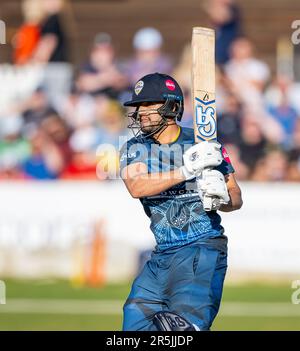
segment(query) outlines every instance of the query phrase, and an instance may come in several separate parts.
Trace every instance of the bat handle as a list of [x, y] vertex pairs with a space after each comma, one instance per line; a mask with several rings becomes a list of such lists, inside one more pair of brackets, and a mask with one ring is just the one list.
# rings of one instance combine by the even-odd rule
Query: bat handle
[[203, 207], [205, 211], [211, 211], [212, 207], [212, 197], [205, 195], [204, 194], [203, 201]]

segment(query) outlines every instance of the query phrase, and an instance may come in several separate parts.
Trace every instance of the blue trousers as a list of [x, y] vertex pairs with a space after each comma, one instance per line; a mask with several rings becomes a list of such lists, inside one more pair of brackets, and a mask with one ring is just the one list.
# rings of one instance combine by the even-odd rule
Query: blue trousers
[[124, 306], [123, 331], [153, 331], [157, 330], [152, 321], [154, 313], [161, 311], [175, 312], [194, 324], [201, 330], [209, 330], [218, 312], [221, 300], [223, 287], [227, 266], [227, 238], [224, 236], [203, 241], [196, 241], [187, 245], [162, 251], [153, 251], [151, 258], [145, 265], [142, 271], [134, 281], [129, 295]]

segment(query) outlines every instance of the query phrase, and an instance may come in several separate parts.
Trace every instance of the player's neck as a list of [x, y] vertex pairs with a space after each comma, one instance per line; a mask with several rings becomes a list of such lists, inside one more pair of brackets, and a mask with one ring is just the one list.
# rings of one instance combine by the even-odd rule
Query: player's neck
[[161, 144], [168, 144], [176, 141], [177, 140], [180, 133], [180, 126], [176, 124], [169, 124], [160, 134], [160, 132], [156, 135], [154, 135], [154, 138]]

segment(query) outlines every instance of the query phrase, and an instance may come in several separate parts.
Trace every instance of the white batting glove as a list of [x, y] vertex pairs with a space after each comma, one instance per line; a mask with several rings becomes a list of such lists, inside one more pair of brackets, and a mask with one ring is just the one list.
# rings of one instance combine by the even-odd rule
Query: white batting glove
[[218, 142], [210, 141], [205, 141], [200, 143], [196, 144], [191, 147], [184, 153], [183, 158], [184, 162], [184, 166], [181, 167], [181, 171], [184, 177], [188, 180], [200, 175], [203, 170], [208, 167], [214, 167], [220, 165], [223, 159], [221, 151], [221, 146]]
[[203, 203], [203, 206], [206, 211], [218, 210], [222, 204], [227, 204], [230, 200], [226, 184], [224, 175], [220, 172], [216, 170], [212, 169], [205, 169], [202, 173], [201, 177], [197, 179], [197, 184], [200, 197]]

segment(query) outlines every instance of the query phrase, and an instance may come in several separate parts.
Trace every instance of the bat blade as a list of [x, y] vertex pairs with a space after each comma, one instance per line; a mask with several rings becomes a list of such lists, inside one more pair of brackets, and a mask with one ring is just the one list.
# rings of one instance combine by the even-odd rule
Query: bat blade
[[216, 115], [215, 92], [215, 30], [203, 27], [194, 27], [192, 35], [192, 90], [193, 108], [194, 124], [195, 142], [199, 142], [209, 140], [213, 140], [217, 138], [217, 122]]

